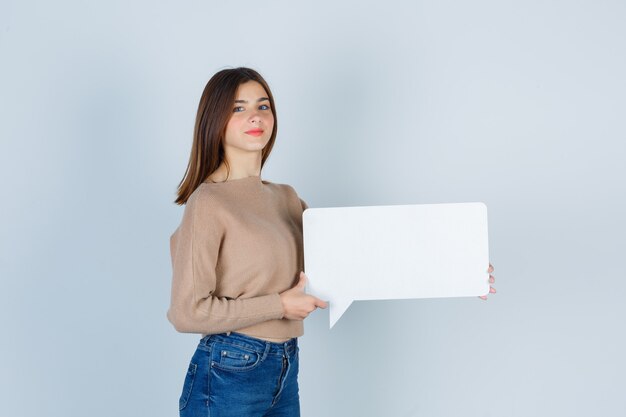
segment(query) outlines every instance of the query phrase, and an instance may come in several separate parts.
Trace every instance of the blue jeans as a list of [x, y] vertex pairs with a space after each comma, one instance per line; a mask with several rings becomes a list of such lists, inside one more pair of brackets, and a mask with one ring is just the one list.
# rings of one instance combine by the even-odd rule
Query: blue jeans
[[225, 333], [208, 335], [201, 339], [189, 364], [179, 402], [180, 417], [236, 417], [300, 417], [298, 374], [299, 350], [296, 337], [284, 343], [275, 343], [233, 332], [229, 335]]

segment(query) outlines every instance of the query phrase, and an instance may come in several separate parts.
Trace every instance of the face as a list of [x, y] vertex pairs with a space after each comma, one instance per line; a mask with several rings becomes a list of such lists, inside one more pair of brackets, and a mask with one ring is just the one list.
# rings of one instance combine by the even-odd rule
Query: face
[[224, 142], [224, 146], [227, 153], [240, 152], [261, 151], [268, 142], [271, 136], [274, 123], [274, 119], [268, 96], [261, 84], [255, 81], [249, 81], [239, 85], [233, 105], [233, 113], [227, 125]]

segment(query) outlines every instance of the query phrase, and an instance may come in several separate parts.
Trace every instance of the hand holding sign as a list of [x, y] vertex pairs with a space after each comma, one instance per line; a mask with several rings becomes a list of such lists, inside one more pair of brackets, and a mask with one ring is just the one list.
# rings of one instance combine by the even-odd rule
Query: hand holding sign
[[298, 283], [292, 288], [281, 293], [280, 292], [281, 301], [283, 306], [284, 314], [283, 318], [294, 320], [302, 320], [308, 316], [316, 307], [327, 308], [327, 303], [314, 296], [308, 295], [304, 291], [307, 279], [305, 273], [300, 271], [300, 277]]
[[[493, 275], [489, 275], [489, 283], [493, 283], [495, 282], [495, 278]], [[488, 273], [490, 273], [494, 271], [494, 267], [490, 264], [489, 265]], [[495, 288], [490, 286], [490, 290], [489, 293], [496, 293], [496, 292]], [[487, 294], [480, 296], [478, 297], [486, 301], [487, 298]]]

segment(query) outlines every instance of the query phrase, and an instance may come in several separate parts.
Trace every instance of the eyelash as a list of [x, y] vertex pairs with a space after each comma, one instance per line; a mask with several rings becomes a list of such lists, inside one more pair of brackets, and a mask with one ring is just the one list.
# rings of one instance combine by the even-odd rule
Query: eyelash
[[[236, 110], [240, 108], [243, 108], [243, 106], [238, 106], [234, 108], [233, 111], [233, 112], [237, 112]], [[267, 110], [271, 109], [268, 107], [270, 106], [263, 104], [265, 105], [261, 105], [262, 108], [262, 106], [267, 107]]]

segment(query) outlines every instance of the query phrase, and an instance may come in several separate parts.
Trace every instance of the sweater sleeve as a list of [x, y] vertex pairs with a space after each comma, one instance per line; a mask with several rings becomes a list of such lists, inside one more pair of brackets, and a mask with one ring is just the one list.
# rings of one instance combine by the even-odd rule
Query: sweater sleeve
[[279, 293], [275, 293], [243, 299], [232, 299], [214, 295], [217, 281], [216, 269], [221, 241], [224, 231], [211, 206], [210, 195], [193, 195], [187, 201], [181, 223], [170, 239], [170, 250], [172, 266], [172, 278], [170, 307], [167, 312], [167, 318], [178, 332], [211, 334], [231, 331], [269, 320], [283, 318], [284, 313]]

